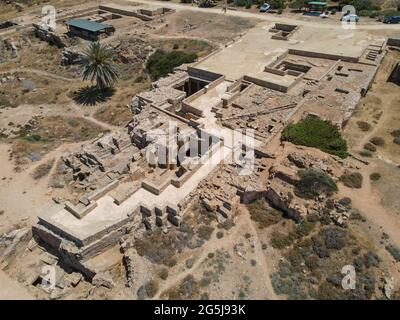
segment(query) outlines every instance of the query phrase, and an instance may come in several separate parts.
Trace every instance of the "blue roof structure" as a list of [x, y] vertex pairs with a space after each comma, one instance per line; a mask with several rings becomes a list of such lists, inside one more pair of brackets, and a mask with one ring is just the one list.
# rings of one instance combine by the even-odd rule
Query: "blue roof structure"
[[97, 32], [105, 29], [114, 28], [112, 25], [105, 24], [92, 21], [84, 19], [73, 19], [66, 21], [66, 25], [85, 30], [92, 32]]

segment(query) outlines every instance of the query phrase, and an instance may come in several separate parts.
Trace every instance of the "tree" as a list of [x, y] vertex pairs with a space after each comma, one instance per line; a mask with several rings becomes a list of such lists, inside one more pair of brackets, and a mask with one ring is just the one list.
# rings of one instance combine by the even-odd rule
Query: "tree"
[[173, 71], [175, 67], [179, 66], [186, 63], [190, 63], [194, 62], [197, 58], [197, 54], [193, 53], [187, 53], [182, 51], [176, 50], [169, 52], [163, 50], [157, 49], [149, 58], [146, 65], [146, 69], [150, 74], [153, 80], [156, 80], [162, 77], [166, 76]]
[[271, 9], [277, 10], [278, 9], [284, 9], [285, 7], [285, 1], [283, 0], [271, 0], [269, 3], [271, 7]]
[[313, 198], [322, 194], [329, 196], [338, 190], [337, 185], [329, 175], [322, 171], [314, 169], [305, 169], [298, 172], [300, 179], [296, 184], [295, 188], [295, 192], [297, 196], [309, 199]]
[[289, 5], [289, 6], [291, 9], [295, 9], [300, 11], [305, 6], [306, 2], [305, 0], [296, 0], [292, 1]]
[[119, 78], [117, 68], [113, 62], [114, 54], [114, 50], [107, 46], [103, 45], [98, 42], [92, 42], [83, 52], [80, 62], [82, 66], [82, 75], [84, 80], [96, 81], [96, 87], [99, 89], [103, 89], [112, 87], [113, 85]]

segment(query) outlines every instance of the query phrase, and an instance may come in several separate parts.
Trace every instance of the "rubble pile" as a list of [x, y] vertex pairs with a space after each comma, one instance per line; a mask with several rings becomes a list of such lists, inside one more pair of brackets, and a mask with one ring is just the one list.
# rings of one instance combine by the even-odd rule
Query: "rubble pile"
[[229, 164], [220, 165], [214, 172], [209, 175], [210, 179], [206, 179], [198, 186], [200, 204], [208, 211], [218, 213], [217, 218], [221, 224], [227, 219], [233, 218], [233, 214], [240, 201], [245, 202], [249, 202], [262, 196], [265, 190], [265, 187], [258, 178], [259, 171], [256, 167], [265, 169], [262, 163], [257, 163], [253, 174], [247, 175], [240, 175], [238, 169], [235, 164]]
[[253, 84], [252, 84], [233, 100], [231, 104], [224, 107], [218, 110], [220, 120], [223, 126], [233, 129], [241, 129], [245, 128], [254, 129], [256, 138], [265, 139], [270, 139], [274, 135], [281, 130], [295, 110], [297, 110], [297, 105], [301, 98], [279, 92]]
[[124, 64], [138, 64], [143, 65], [147, 59], [150, 53], [152, 53], [153, 49], [146, 41], [138, 37], [130, 37], [119, 42], [113, 46], [115, 52], [118, 60]]
[[128, 135], [121, 133], [113, 133], [97, 139], [88, 145], [84, 145], [81, 149], [73, 152], [62, 157], [63, 162], [67, 168], [68, 173], [73, 179], [76, 186], [86, 190], [94, 190], [100, 188], [105, 185], [129, 172], [131, 168], [131, 163], [140, 158], [139, 150], [133, 146]]
[[20, 229], [17, 229], [5, 234], [0, 235], [0, 270], [5, 268], [12, 263], [19, 253], [23, 252], [26, 248], [29, 242], [32, 238], [32, 232], [31, 228], [24, 228]]
[[49, 44], [57, 46], [58, 48], [62, 48], [66, 47], [66, 43], [65, 40], [66, 40], [63, 36], [58, 34], [54, 31], [51, 30], [47, 27], [43, 25], [39, 24], [33, 24], [34, 28], [34, 32], [37, 37], [44, 41], [48, 42]]
[[79, 64], [80, 60], [81, 62], [82, 55], [79, 51], [73, 48], [69, 47], [66, 47], [62, 50], [61, 55], [61, 64], [65, 66], [70, 65]]

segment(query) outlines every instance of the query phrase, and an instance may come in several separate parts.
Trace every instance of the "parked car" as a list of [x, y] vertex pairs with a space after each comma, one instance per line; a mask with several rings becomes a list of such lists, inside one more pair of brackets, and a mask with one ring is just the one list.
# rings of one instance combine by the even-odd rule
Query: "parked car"
[[349, 15], [345, 15], [341, 17], [340, 21], [345, 22], [353, 22], [357, 23], [359, 20], [359, 16], [355, 14], [347, 14]]
[[260, 6], [260, 10], [258, 11], [262, 12], [266, 12], [270, 9], [270, 5], [267, 3], [265, 3]]
[[383, 23], [390, 24], [396, 24], [400, 23], [400, 16], [385, 16], [383, 20]]

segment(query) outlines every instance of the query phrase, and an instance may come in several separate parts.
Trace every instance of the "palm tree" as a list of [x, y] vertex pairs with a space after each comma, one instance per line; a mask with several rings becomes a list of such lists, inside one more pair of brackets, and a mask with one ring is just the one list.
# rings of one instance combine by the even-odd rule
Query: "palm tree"
[[114, 83], [118, 80], [118, 72], [116, 67], [113, 62], [114, 54], [114, 50], [107, 46], [103, 45], [98, 42], [92, 42], [83, 52], [80, 62], [82, 66], [82, 75], [84, 80], [96, 81], [96, 87], [101, 90], [112, 87]]

